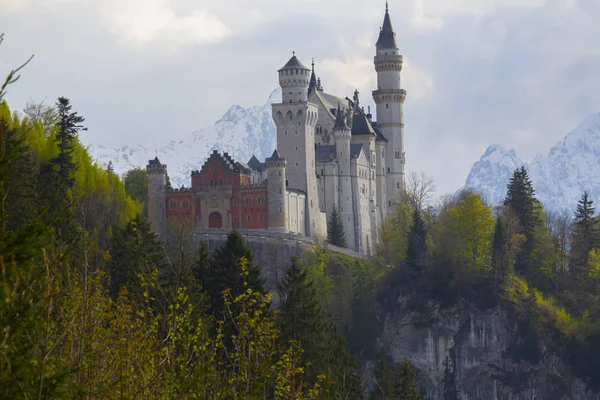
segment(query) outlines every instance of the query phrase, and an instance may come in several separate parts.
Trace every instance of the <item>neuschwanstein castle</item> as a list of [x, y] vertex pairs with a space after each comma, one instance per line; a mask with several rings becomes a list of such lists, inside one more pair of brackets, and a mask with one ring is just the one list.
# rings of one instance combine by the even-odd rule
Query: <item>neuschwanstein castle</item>
[[325, 92], [315, 74], [314, 63], [308, 69], [295, 55], [277, 72], [282, 91], [281, 103], [272, 104], [272, 114], [277, 130], [277, 148], [271, 156], [262, 162], [254, 157], [246, 163], [235, 161], [226, 153], [213, 152], [200, 170], [191, 172], [191, 188], [168, 189], [166, 183], [167, 167], [156, 158], [147, 164], [148, 184], [148, 215], [153, 228], [162, 238], [182, 223], [204, 230], [213, 228], [266, 230], [326, 239], [328, 219], [335, 205], [342, 219], [348, 248], [369, 256], [374, 253], [379, 227], [404, 186], [404, 172], [403, 103], [407, 93], [401, 87], [402, 60], [387, 6], [376, 46], [374, 65], [377, 75], [377, 88], [372, 93], [376, 106], [376, 120], [360, 106], [357, 90], [352, 99], [339, 97]]

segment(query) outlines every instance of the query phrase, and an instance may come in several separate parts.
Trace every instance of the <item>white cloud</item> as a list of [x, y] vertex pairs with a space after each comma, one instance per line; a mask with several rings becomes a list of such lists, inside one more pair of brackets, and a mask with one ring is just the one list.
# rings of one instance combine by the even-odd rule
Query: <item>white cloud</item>
[[173, 8], [169, 0], [119, 0], [102, 7], [105, 21], [109, 30], [119, 38], [123, 43], [136, 47], [156, 46], [156, 45], [179, 46], [210, 43], [219, 41], [231, 34], [231, 30], [220, 20], [205, 10], [194, 10], [184, 15], [178, 15]]

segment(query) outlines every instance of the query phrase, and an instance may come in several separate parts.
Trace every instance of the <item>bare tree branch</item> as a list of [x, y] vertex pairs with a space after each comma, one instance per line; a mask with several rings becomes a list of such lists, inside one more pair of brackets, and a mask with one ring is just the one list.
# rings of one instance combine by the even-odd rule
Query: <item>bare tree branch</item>
[[419, 173], [415, 171], [411, 171], [408, 175], [406, 186], [406, 192], [408, 201], [411, 206], [421, 210], [426, 205], [427, 205], [436, 189], [434, 179], [423, 172]]
[[[14, 83], [20, 78], [19, 71], [27, 65], [32, 59], [35, 56], [33, 55], [23, 64], [15, 69], [11, 70], [4, 82], [0, 88], [0, 102], [6, 93], [6, 89], [9, 85]], [[4, 36], [3, 32], [0, 36], [0, 46], [4, 40]]]

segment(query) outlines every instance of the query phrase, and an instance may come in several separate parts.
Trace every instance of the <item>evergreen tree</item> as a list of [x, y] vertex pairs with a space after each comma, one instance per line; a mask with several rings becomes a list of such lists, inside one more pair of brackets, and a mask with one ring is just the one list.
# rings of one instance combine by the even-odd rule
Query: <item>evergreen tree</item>
[[319, 300], [312, 281], [308, 276], [308, 272], [300, 259], [292, 256], [291, 263], [287, 268], [285, 276], [278, 285], [278, 289], [281, 301], [278, 310], [278, 321], [281, 331], [280, 338], [285, 346], [289, 340], [299, 341], [304, 350], [304, 354], [308, 359], [313, 360], [322, 354], [326, 335], [325, 312]]
[[229, 288], [231, 297], [235, 298], [245, 290], [244, 283], [244, 279], [241, 275], [240, 259], [245, 258], [248, 264], [248, 274], [245, 278], [248, 288], [260, 293], [265, 293], [264, 284], [264, 279], [260, 277], [260, 267], [253, 263], [254, 257], [252, 251], [237, 230], [233, 230], [229, 234], [225, 243], [221, 248], [217, 249], [213, 252], [212, 259], [209, 270], [203, 278], [200, 283], [209, 296], [211, 305], [210, 309], [212, 314], [218, 318], [222, 317], [224, 303], [223, 302], [223, 291]]
[[116, 297], [123, 286], [127, 287], [129, 293], [137, 300], [141, 299], [142, 288], [139, 275], [145, 275], [149, 281], [155, 267], [159, 270], [165, 270], [166, 262], [163, 248], [153, 232], [149, 223], [144, 217], [138, 214], [134, 219], [128, 222], [124, 228], [117, 229], [111, 241], [110, 250], [110, 259], [108, 265], [111, 278], [111, 294]]
[[395, 387], [395, 392], [396, 396], [395, 399], [402, 400], [422, 400], [423, 398], [419, 391], [416, 378], [416, 371], [412, 367], [406, 358], [405, 358], [400, 370], [400, 378], [398, 382]]
[[327, 232], [329, 241], [332, 245], [340, 247], [347, 247], [347, 244], [343, 224], [341, 217], [335, 204], [334, 204], [330, 218], [328, 222]]
[[523, 166], [514, 171], [507, 188], [507, 195], [504, 201], [504, 205], [510, 207], [515, 213], [519, 219], [522, 231], [526, 236], [528, 240], [533, 240], [535, 229], [539, 222], [538, 206], [539, 202], [535, 196], [535, 190], [526, 170]]
[[166, 175], [166, 181], [165, 186], [167, 190], [171, 190], [173, 189], [170, 179], [169, 175]]
[[58, 128], [56, 136], [56, 141], [59, 149], [58, 156], [51, 161], [57, 168], [61, 186], [65, 189], [74, 187], [74, 173], [77, 168], [77, 164], [73, 158], [73, 154], [78, 138], [78, 134], [80, 130], [88, 130], [80, 124], [86, 120], [76, 112], [72, 112], [72, 107], [69, 100], [64, 97], [59, 97], [56, 104], [59, 117]]
[[379, 359], [374, 372], [375, 382], [376, 389], [371, 397], [374, 400], [392, 400], [394, 397], [394, 388], [396, 380], [394, 365], [390, 365], [389, 357], [385, 356], [379, 357]]
[[427, 254], [427, 231], [425, 222], [419, 210], [415, 209], [413, 212], [413, 224], [408, 235], [408, 244], [406, 262], [411, 278], [419, 278], [424, 272], [424, 266]]
[[113, 164], [112, 161], [109, 161], [109, 163], [107, 167], [107, 172], [111, 173], [114, 172]]
[[504, 222], [501, 217], [497, 217], [494, 232], [492, 246], [492, 264], [494, 272], [494, 278], [496, 290], [498, 290], [499, 286], [511, 272], [510, 258], [507, 234]]
[[526, 272], [530, 278], [539, 281], [540, 273], [539, 268], [534, 268], [535, 257], [533, 256], [536, 242], [536, 232], [540, 224], [540, 204], [535, 195], [535, 191], [526, 171], [524, 166], [515, 170], [511, 179], [507, 187], [507, 195], [504, 201], [504, 205], [514, 212], [519, 219], [520, 227], [519, 233], [524, 234], [526, 239], [523, 250], [517, 254], [517, 258], [515, 268], [521, 272]]
[[589, 252], [598, 246], [598, 227], [596, 218], [594, 217], [595, 209], [593, 205], [593, 201], [590, 197], [587, 191], [582, 194], [578, 203], [575, 215], [573, 236], [572, 241], [572, 254], [573, 262], [571, 267], [572, 271], [575, 275], [585, 275], [584, 272], [587, 268], [589, 256]]
[[444, 400], [458, 400], [459, 398], [458, 392], [456, 389], [456, 385], [453, 370], [450, 365], [451, 364], [450, 360], [447, 356], [443, 364], [444, 366], [444, 376], [443, 380], [444, 396]]

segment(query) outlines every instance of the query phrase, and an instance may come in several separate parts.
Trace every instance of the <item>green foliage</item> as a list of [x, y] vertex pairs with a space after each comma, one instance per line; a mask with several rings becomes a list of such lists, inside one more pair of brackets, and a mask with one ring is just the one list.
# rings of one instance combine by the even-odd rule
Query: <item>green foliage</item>
[[346, 238], [342, 221], [341, 217], [335, 204], [334, 204], [327, 227], [327, 234], [329, 242], [333, 245], [339, 247], [347, 247]]
[[406, 262], [410, 272], [410, 277], [414, 279], [420, 277], [424, 272], [427, 254], [427, 231], [424, 220], [419, 210], [415, 209], [413, 212], [413, 223], [408, 234], [408, 242]]
[[373, 400], [390, 400], [394, 399], [409, 400], [419, 400], [424, 399], [418, 388], [416, 372], [405, 357], [404, 361], [398, 366], [392, 364], [387, 356], [383, 356], [379, 360], [375, 370], [376, 389], [370, 398]]
[[457, 240], [457, 246], [455, 247], [453, 256], [455, 260], [466, 268], [472, 270], [488, 270], [490, 266], [491, 256], [491, 249], [490, 242], [494, 221], [490, 208], [484, 205], [479, 195], [472, 193], [466, 196], [457, 206], [448, 211], [448, 216], [451, 233]]
[[125, 189], [126, 193], [133, 199], [137, 201], [143, 205], [143, 214], [147, 217], [148, 189], [148, 178], [145, 170], [140, 168], [136, 168], [128, 171], [124, 179]]

